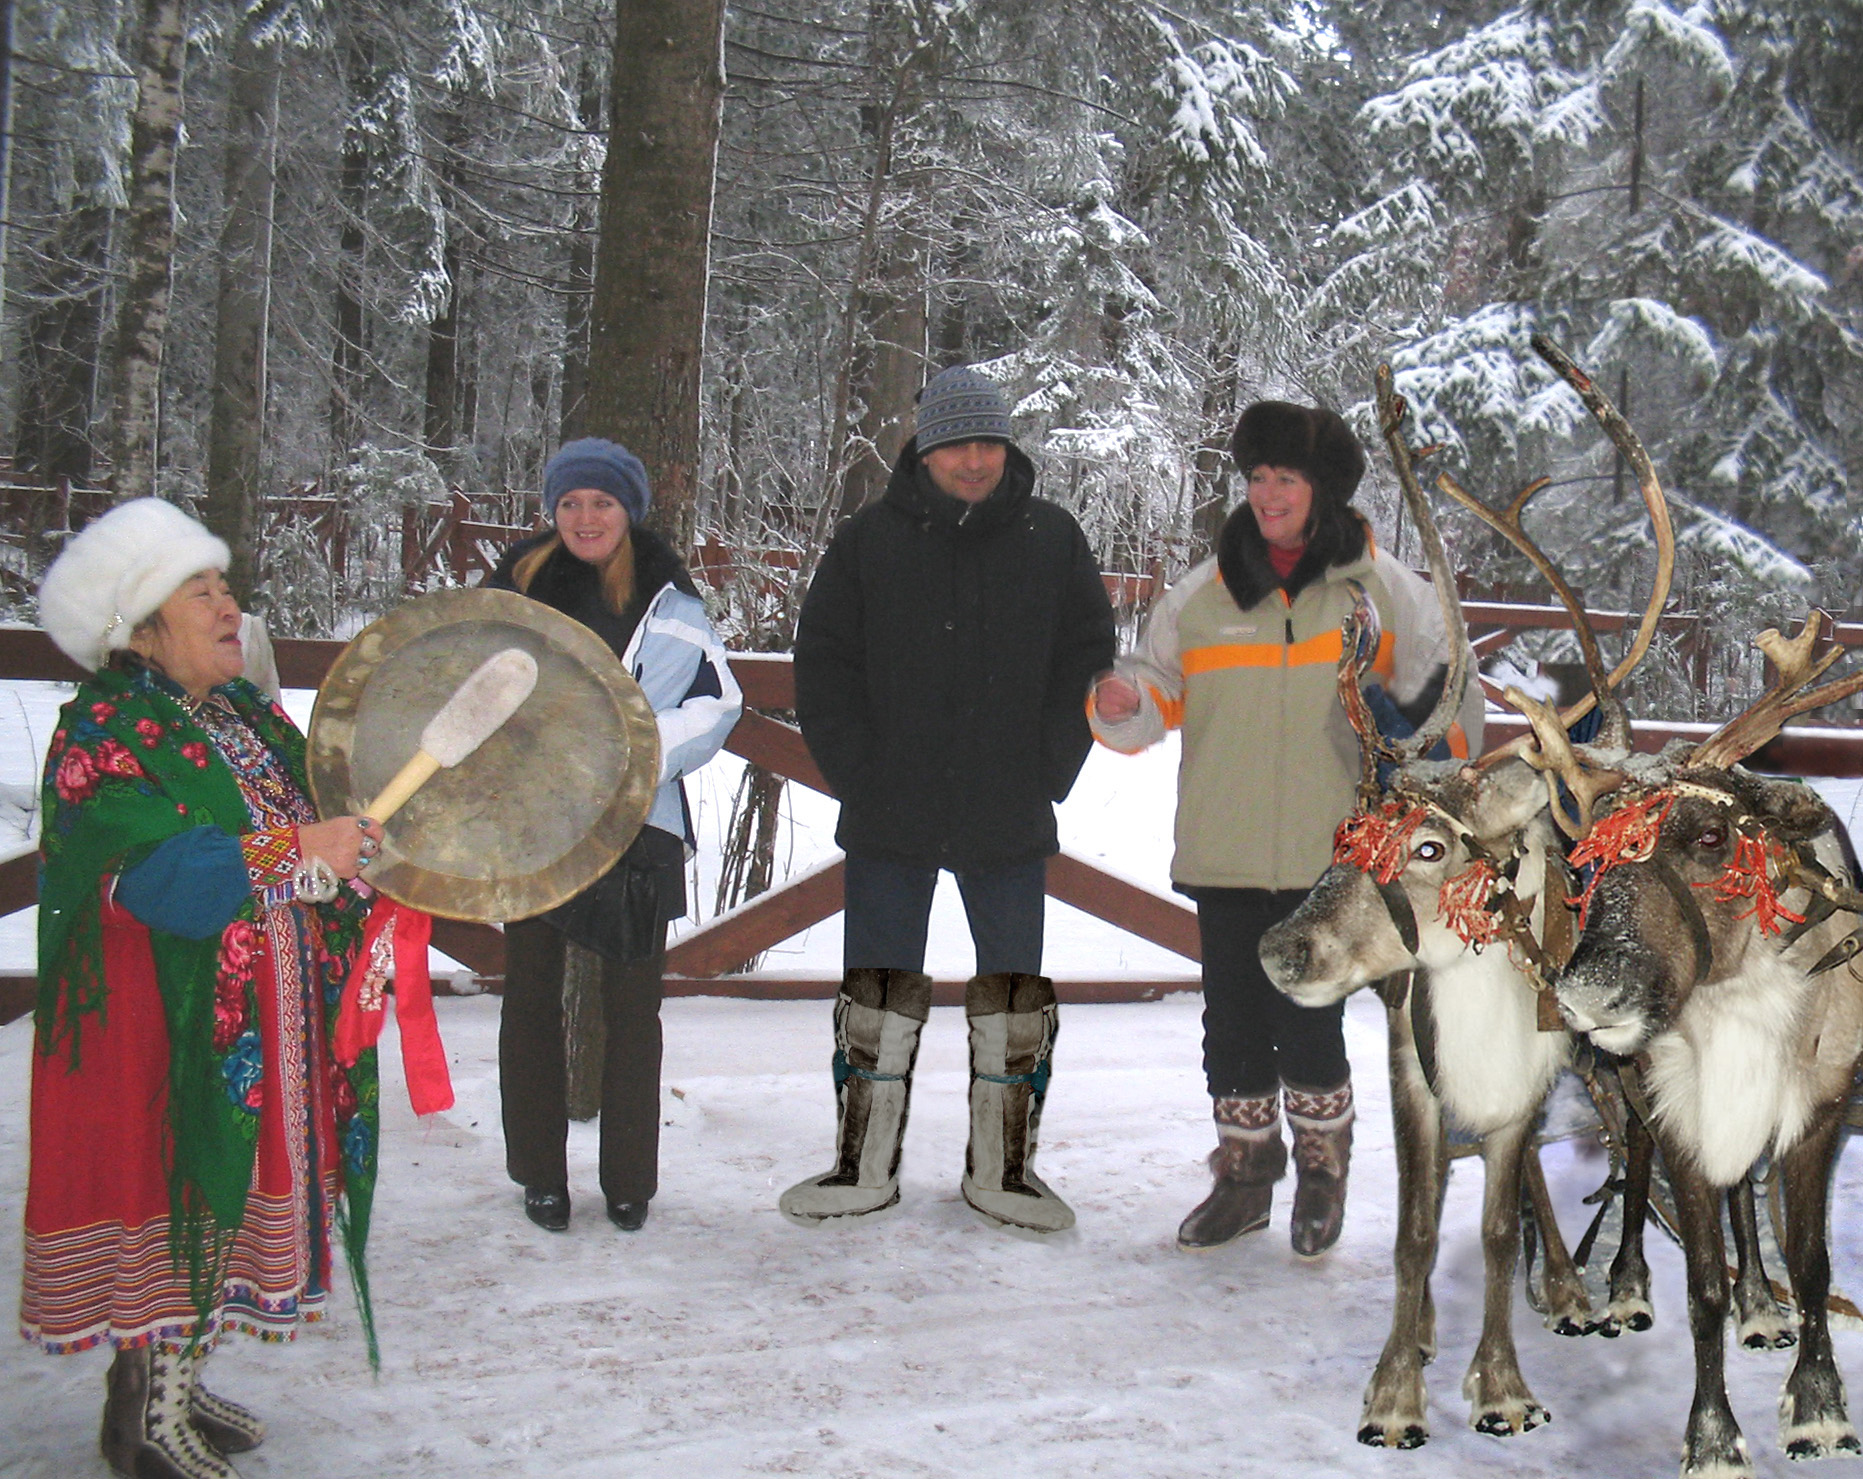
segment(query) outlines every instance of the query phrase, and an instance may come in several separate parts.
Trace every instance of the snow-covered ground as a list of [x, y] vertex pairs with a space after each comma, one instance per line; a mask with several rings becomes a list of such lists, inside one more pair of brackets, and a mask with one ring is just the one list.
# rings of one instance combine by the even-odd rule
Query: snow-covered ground
[[[1555, 1338], [1520, 1301], [1516, 1323], [1525, 1373], [1555, 1422], [1508, 1441], [1473, 1434], [1458, 1387], [1480, 1324], [1479, 1167], [1459, 1161], [1450, 1189], [1435, 1290], [1442, 1352], [1431, 1374], [1431, 1443], [1418, 1454], [1377, 1453], [1354, 1442], [1360, 1396], [1388, 1325], [1394, 1185], [1382, 1015], [1370, 998], [1354, 999], [1346, 1021], [1362, 1111], [1346, 1235], [1331, 1255], [1304, 1266], [1287, 1247], [1285, 1189], [1270, 1230], [1201, 1256], [1173, 1248], [1176, 1221], [1204, 1193], [1210, 1132], [1198, 1065], [1198, 1000], [1187, 993], [1145, 1004], [1065, 1007], [1039, 1164], [1081, 1215], [1076, 1231], [1040, 1242], [985, 1225], [958, 1198], [965, 1127], [962, 1011], [936, 1008], [926, 1032], [907, 1139], [902, 1206], [862, 1225], [801, 1229], [775, 1212], [782, 1187], [827, 1165], [833, 1120], [828, 1002], [669, 1001], [662, 1188], [644, 1232], [624, 1236], [601, 1217], [592, 1126], [570, 1132], [575, 1224], [561, 1237], [531, 1227], [503, 1170], [496, 1083], [496, 1000], [444, 999], [437, 1004], [459, 1098], [455, 1109], [418, 1124], [407, 1110], [394, 1043], [384, 1043], [386, 1131], [371, 1264], [384, 1357], [380, 1378], [370, 1376], [346, 1288], [331, 1320], [285, 1348], [232, 1339], [211, 1365], [215, 1384], [272, 1420], [272, 1438], [237, 1467], [254, 1476], [642, 1475], [1023, 1476], [1478, 1475], [1672, 1475], [1692, 1381], [1679, 1255], [1653, 1235], [1658, 1327], [1613, 1341]], [[0, 1340], [0, 1474], [62, 1479], [107, 1473], [95, 1447], [104, 1353], [52, 1360], [19, 1341]], [[1063, 817], [1065, 845], [1160, 888], [1168, 850], [1170, 755], [1130, 761], [1098, 752]], [[1189, 964], [1055, 906], [1048, 964], [1055, 975], [1187, 974]], [[0, 1028], [0, 1226], [21, 1225], [30, 1025]], [[1763, 1475], [1785, 1475], [1773, 1415], [1789, 1355], [1731, 1353], [1729, 1387]], [[1849, 1157], [1834, 1201], [1838, 1286], [1863, 1293], [1863, 1173]], [[1578, 1238], [1603, 1162], [1569, 1143], [1547, 1152], [1569, 1239]], [[971, 966], [960, 914], [941, 895], [931, 968], [961, 977]], [[769, 963], [773, 968], [837, 970], [838, 918]], [[790, 867], [820, 854], [833, 809], [803, 801]], [[19, 1240], [0, 1235], [0, 1292], [18, 1287]], [[702, 789], [712, 826], [731, 793], [724, 763]], [[1863, 1373], [1863, 1336], [1837, 1335], [1844, 1370]], [[18, 921], [0, 941], [0, 965], [27, 961]], [[0, 784], [30, 778], [32, 765], [0, 750]], [[1856, 791], [1830, 792], [1848, 814]]]

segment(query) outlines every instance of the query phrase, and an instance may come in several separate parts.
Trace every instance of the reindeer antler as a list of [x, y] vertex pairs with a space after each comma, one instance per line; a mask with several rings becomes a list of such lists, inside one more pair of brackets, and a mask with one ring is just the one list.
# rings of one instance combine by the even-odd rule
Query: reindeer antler
[[[1562, 730], [1600, 704], [1605, 709], [1601, 745], [1626, 750], [1630, 744], [1629, 719], [1615, 690], [1647, 653], [1669, 594], [1676, 557], [1674, 533], [1665, 496], [1650, 459], [1632, 429], [1591, 378], [1545, 336], [1536, 334], [1530, 340], [1536, 353], [1575, 391], [1637, 476], [1657, 545], [1658, 565], [1651, 596], [1630, 648], [1611, 674], [1605, 674], [1596, 635], [1575, 593], [1539, 547], [1526, 535], [1521, 520], [1526, 504], [1551, 481], [1539, 477], [1522, 490], [1503, 513], [1493, 510], [1465, 490], [1446, 472], [1438, 476], [1437, 486], [1513, 544], [1547, 580], [1572, 617], [1592, 692], [1558, 715]], [[1539, 725], [1534, 732], [1480, 758], [1484, 768], [1512, 755], [1525, 756], [1540, 769], [1548, 768], [1531, 759]]]
[[[1523, 760], [1546, 777], [1550, 813], [1561, 830], [1574, 841], [1584, 838], [1591, 830], [1596, 799], [1624, 785], [1627, 777], [1616, 768], [1590, 765], [1580, 758], [1569, 739], [1565, 718], [1551, 705], [1542, 703], [1509, 686], [1504, 693], [1507, 702], [1527, 718], [1538, 744], [1522, 751]], [[1567, 812], [1559, 793], [1559, 781], [1563, 781], [1577, 808]]]
[[1689, 768], [1725, 768], [1747, 757], [1778, 734], [1787, 720], [1863, 690], [1863, 670], [1813, 689], [1809, 686], [1843, 656], [1843, 647], [1835, 645], [1819, 659], [1812, 656], [1829, 614], [1815, 607], [1808, 615], [1797, 636], [1789, 640], [1771, 627], [1760, 633], [1752, 642], [1769, 658], [1779, 673], [1779, 681], [1753, 705], [1709, 736], [1688, 757]]
[[1455, 589], [1454, 577], [1427, 499], [1418, 483], [1410, 450], [1400, 431], [1408, 409], [1404, 398], [1395, 392], [1393, 374], [1388, 363], [1377, 367], [1375, 382], [1381, 431], [1391, 454], [1397, 475], [1431, 571], [1448, 638], [1450, 658], [1448, 672], [1433, 712], [1409, 739], [1389, 748], [1401, 764], [1424, 757], [1447, 733], [1459, 712], [1468, 679], [1469, 646], [1464, 614]]

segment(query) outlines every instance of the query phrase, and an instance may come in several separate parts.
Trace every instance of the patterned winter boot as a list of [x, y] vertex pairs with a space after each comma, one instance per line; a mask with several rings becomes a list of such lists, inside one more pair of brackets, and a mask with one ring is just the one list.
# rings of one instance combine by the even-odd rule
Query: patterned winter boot
[[1302, 1090], [1283, 1085], [1286, 1114], [1293, 1131], [1297, 1181], [1291, 1225], [1291, 1243], [1297, 1255], [1314, 1258], [1338, 1241], [1342, 1228], [1355, 1113], [1350, 1080], [1342, 1085], [1327, 1091]]
[[971, 1207], [995, 1221], [1039, 1232], [1062, 1231], [1075, 1225], [1075, 1213], [1033, 1171], [1032, 1165], [1058, 1025], [1058, 1009], [1051, 979], [1033, 974], [1003, 973], [973, 977], [966, 988], [971, 1074], [970, 1098], [971, 1124], [962, 1194]]
[[115, 1472], [138, 1479], [237, 1479], [236, 1471], [206, 1443], [189, 1418], [196, 1357], [143, 1347], [132, 1350], [119, 1350], [106, 1376], [107, 1396], [102, 1437], [103, 1453]]
[[1286, 1173], [1286, 1149], [1280, 1132], [1278, 1095], [1220, 1096], [1212, 1101], [1219, 1145], [1208, 1160], [1215, 1182], [1209, 1195], [1182, 1221], [1177, 1236], [1178, 1247], [1191, 1251], [1220, 1247], [1241, 1235], [1265, 1227], [1270, 1217], [1273, 1185]]
[[247, 1452], [257, 1448], [267, 1435], [264, 1422], [242, 1405], [208, 1391], [201, 1382], [201, 1373], [207, 1357], [204, 1353], [195, 1359], [189, 1403], [189, 1418], [195, 1428], [215, 1451], [224, 1456]]
[[837, 1159], [834, 1169], [790, 1187], [779, 1200], [780, 1210], [789, 1217], [809, 1222], [865, 1215], [894, 1205], [899, 1199], [898, 1176], [914, 1066], [921, 1034], [931, 1003], [931, 977], [922, 973], [897, 970], [859, 969], [846, 971], [834, 1012], [836, 1043], [833, 1068], [838, 1110]]

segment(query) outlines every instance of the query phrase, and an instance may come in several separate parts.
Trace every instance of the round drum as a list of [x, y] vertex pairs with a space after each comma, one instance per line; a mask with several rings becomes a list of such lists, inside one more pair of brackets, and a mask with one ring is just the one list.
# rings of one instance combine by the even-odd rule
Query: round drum
[[658, 726], [644, 694], [609, 647], [581, 623], [514, 592], [467, 589], [435, 593], [409, 602], [362, 631], [340, 655], [319, 692], [309, 729], [308, 768], [313, 797], [322, 816], [361, 813], [415, 752], [424, 727], [484, 660], [510, 646], [528, 651], [539, 666], [536, 688], [505, 724], [455, 767], [439, 771], [387, 824], [384, 850], [363, 875], [373, 886], [400, 902], [443, 917], [491, 923], [528, 918], [569, 900], [608, 871], [637, 835], [651, 807], [660, 765]]

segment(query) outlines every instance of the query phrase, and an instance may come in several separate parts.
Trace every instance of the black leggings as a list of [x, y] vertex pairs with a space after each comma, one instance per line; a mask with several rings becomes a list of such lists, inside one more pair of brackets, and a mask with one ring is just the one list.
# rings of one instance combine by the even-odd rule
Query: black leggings
[[1198, 887], [1184, 890], [1196, 901], [1201, 945], [1204, 1001], [1204, 1071], [1212, 1098], [1269, 1094], [1282, 1082], [1304, 1089], [1331, 1089], [1350, 1077], [1343, 1039], [1343, 1001], [1324, 1008], [1302, 1008], [1283, 995], [1269, 980], [1259, 960], [1259, 942], [1268, 929], [1292, 913], [1308, 890], [1274, 891], [1261, 889]]

